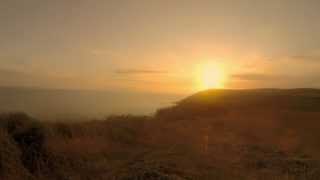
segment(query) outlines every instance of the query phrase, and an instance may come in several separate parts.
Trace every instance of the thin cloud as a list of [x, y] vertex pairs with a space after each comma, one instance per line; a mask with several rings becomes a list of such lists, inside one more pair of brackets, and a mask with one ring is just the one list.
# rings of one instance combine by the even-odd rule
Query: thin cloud
[[320, 54], [310, 54], [312, 55], [304, 54], [296, 54], [294, 55], [277, 56], [271, 57], [273, 56], [269, 57], [265, 57], [265, 58], [261, 60], [271, 61], [288, 60], [300, 61], [311, 62], [320, 62]]
[[0, 69], [0, 77], [5, 79], [18, 78], [26, 77], [30, 76], [30, 74], [20, 71], [8, 69]]
[[129, 75], [133, 75], [148, 74], [165, 74], [169, 73], [167, 71], [155, 70], [139, 69], [123, 69], [119, 70], [116, 70], [115, 72], [116, 74]]
[[239, 80], [254, 81], [260, 81], [271, 80], [276, 78], [275, 76], [266, 74], [252, 73], [245, 73], [243, 74], [236, 74], [232, 75], [232, 78], [235, 79]]
[[316, 61], [320, 62], [320, 56], [312, 55], [295, 55], [290, 57], [293, 59], [298, 60], [309, 61], [311, 61], [318, 62]]
[[94, 49], [90, 51], [91, 55], [92, 55], [98, 58], [103, 58], [103, 59], [107, 57], [110, 58], [115, 59], [119, 61], [120, 60], [127, 60], [129, 59], [127, 55], [114, 50], [98, 49]]
[[34, 85], [34, 83], [40, 81], [39, 79], [40, 79], [43, 77], [41, 76], [38, 77], [32, 74], [20, 71], [8, 69], [0, 69], [0, 85], [3, 86], [24, 86], [28, 85], [29, 86]]

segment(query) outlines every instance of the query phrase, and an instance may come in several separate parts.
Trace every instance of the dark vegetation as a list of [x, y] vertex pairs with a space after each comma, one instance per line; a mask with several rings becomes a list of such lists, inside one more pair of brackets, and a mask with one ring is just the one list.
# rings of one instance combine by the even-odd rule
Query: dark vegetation
[[320, 90], [308, 89], [280, 90], [272, 89], [258, 90], [212, 90], [198, 93], [181, 101], [175, 106], [158, 110], [154, 116], [112, 116], [102, 120], [83, 122], [51, 122], [37, 121], [23, 113], [3, 114], [0, 118], [0, 179], [19, 179], [86, 180], [90, 179], [133, 180], [202, 180], [255, 179], [270, 180], [275, 179], [296, 180], [320, 180], [320, 135], [319, 130], [320, 124]]

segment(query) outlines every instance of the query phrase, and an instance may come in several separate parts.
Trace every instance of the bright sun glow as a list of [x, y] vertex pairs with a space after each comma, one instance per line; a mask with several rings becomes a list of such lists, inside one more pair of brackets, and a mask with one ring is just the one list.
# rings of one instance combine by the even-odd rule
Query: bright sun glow
[[209, 62], [199, 65], [199, 67], [197, 68], [196, 79], [197, 77], [196, 89], [199, 90], [204, 90], [214, 88], [224, 88], [225, 83], [227, 76], [225, 69], [221, 64], [211, 63], [213, 62]]

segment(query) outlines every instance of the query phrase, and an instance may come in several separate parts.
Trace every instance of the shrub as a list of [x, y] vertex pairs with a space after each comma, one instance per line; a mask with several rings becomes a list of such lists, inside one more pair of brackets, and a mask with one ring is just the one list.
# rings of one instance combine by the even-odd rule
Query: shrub
[[45, 139], [45, 131], [43, 127], [33, 119], [27, 115], [23, 113], [14, 113], [10, 114], [5, 114], [0, 117], [1, 127], [7, 134], [9, 138], [17, 147], [21, 153], [20, 158], [21, 162], [28, 171], [33, 174], [43, 166], [40, 162], [43, 162], [47, 155], [47, 153], [44, 147]]
[[21, 152], [9, 136], [4, 130], [0, 128], [0, 179], [28, 179], [32, 179], [32, 177], [30, 173], [25, 169], [20, 159], [21, 155]]

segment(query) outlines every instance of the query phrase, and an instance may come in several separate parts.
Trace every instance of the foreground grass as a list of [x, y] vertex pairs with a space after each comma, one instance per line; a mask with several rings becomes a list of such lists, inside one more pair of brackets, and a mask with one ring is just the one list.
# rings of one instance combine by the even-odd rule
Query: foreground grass
[[87, 180], [91, 179], [130, 180], [229, 180], [233, 179], [266, 180], [320, 180], [320, 147], [318, 142], [320, 135], [318, 131], [320, 114], [319, 106], [315, 106], [318, 102], [320, 93], [313, 92], [308, 96], [298, 96], [290, 91], [290, 98], [277, 93], [274, 98], [269, 94], [260, 95], [256, 97], [248, 96], [247, 92], [241, 96], [233, 94], [229, 96], [222, 94], [223, 102], [216, 98], [210, 102], [207, 94], [201, 94], [176, 106], [160, 110], [153, 117], [139, 116], [114, 116], [101, 120], [70, 123], [37, 121], [23, 113], [7, 114], [0, 115], [0, 179], [27, 180], [47, 179], [58, 180]]
[[163, 121], [155, 118], [126, 116], [112, 117], [103, 121], [98, 121], [75, 123], [41, 123], [36, 121], [24, 114], [10, 114], [1, 116], [0, 141], [0, 179], [28, 179], [32, 180], [39, 179], [129, 179], [213, 179], [318, 179], [320, 176], [319, 161], [294, 152], [282, 151], [273, 146], [254, 144], [248, 140], [225, 129], [213, 128], [208, 133], [213, 133], [215, 137], [211, 137], [209, 145], [203, 137], [204, 122], [199, 122], [198, 126], [175, 122], [163, 124]]

